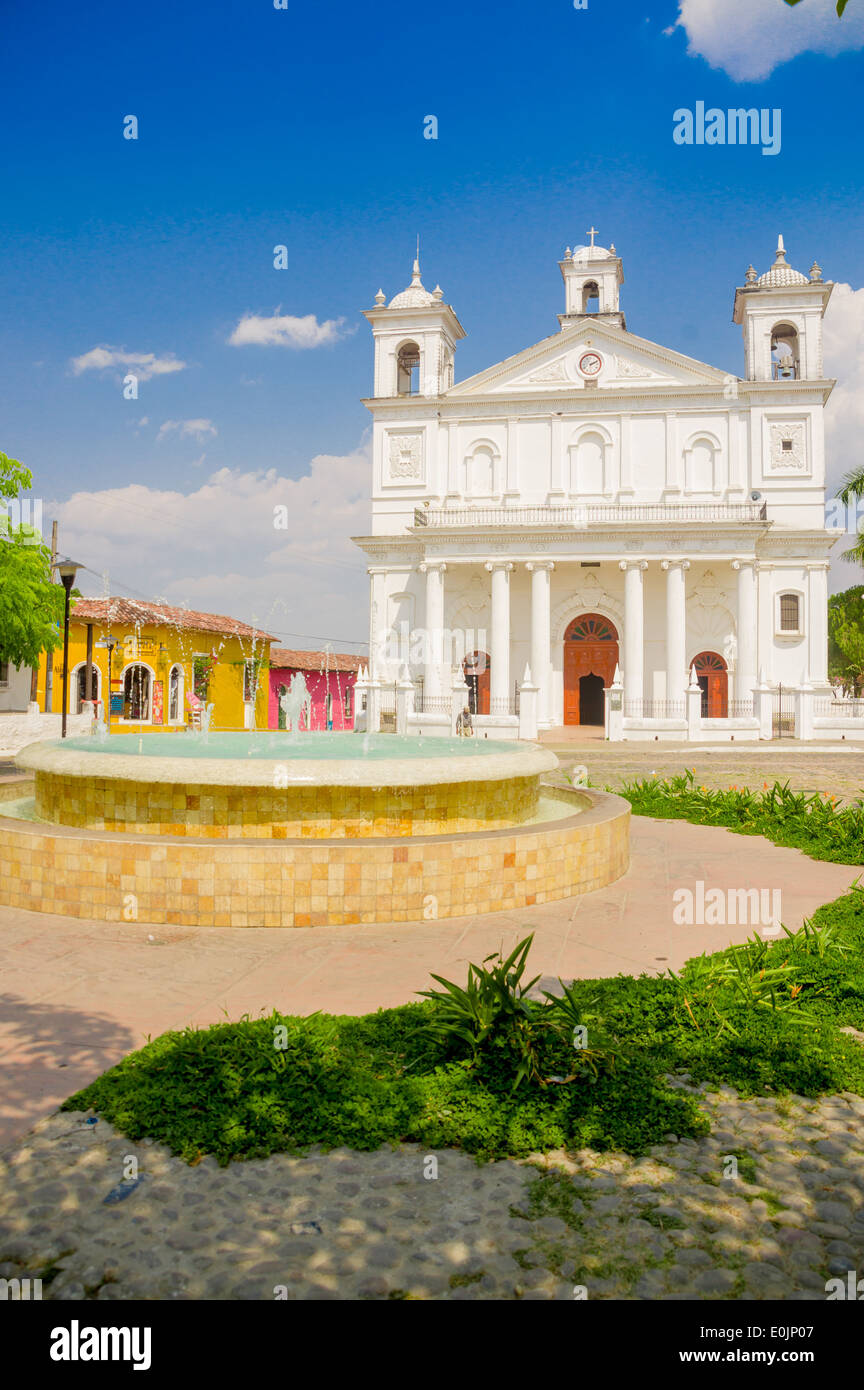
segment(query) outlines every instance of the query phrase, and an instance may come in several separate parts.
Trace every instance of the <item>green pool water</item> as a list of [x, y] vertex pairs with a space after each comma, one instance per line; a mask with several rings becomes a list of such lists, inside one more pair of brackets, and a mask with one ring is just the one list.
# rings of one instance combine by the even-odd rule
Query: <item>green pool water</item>
[[54, 747], [100, 754], [151, 757], [229, 759], [328, 760], [348, 761], [421, 758], [427, 760], [458, 756], [473, 757], [508, 754], [524, 751], [524, 746], [515, 741], [387, 734], [370, 735], [329, 732], [292, 733], [263, 731], [259, 732], [213, 732], [206, 736], [199, 733], [136, 733], [112, 734], [104, 742], [92, 735], [53, 742]]

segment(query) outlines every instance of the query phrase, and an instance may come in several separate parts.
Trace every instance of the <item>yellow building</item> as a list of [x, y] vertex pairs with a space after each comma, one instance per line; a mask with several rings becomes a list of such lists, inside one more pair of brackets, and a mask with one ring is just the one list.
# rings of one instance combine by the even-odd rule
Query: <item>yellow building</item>
[[[274, 638], [232, 618], [125, 598], [75, 600], [70, 617], [68, 712], [80, 713], [85, 699], [95, 699], [112, 731], [179, 730], [199, 722], [201, 708], [212, 703], [212, 729], [267, 728], [269, 650]], [[43, 654], [39, 669], [38, 700], [41, 710], [59, 712], [62, 704], [63, 655], [62, 646], [52, 655]]]

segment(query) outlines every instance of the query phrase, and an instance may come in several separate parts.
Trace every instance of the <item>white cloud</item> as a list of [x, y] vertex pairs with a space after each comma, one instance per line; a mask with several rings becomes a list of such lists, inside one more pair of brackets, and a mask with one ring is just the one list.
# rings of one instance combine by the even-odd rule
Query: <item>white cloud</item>
[[179, 433], [180, 438], [192, 438], [201, 443], [209, 436], [216, 436], [219, 432], [209, 419], [199, 418], [195, 419], [177, 421], [173, 420], [167, 420], [160, 426], [157, 436], [157, 443], [162, 441], [166, 436], [175, 431]]
[[159, 357], [152, 353], [136, 353], [103, 345], [94, 348], [88, 352], [71, 359], [72, 372], [76, 376], [91, 370], [101, 371], [134, 368], [134, 373], [140, 381], [147, 381], [153, 377], [177, 372], [183, 370], [187, 364], [170, 353]]
[[[864, 438], [864, 289], [853, 290], [849, 284], [837, 283], [834, 288], [825, 317], [823, 340], [824, 370], [826, 377], [838, 380], [826, 409], [826, 496], [834, 497], [845, 473], [864, 468], [862, 445]], [[861, 568], [838, 559], [839, 553], [853, 543], [848, 537], [837, 542], [832, 553], [831, 586], [835, 590], [864, 582], [864, 573]]]
[[837, 17], [835, 0], [804, 0], [793, 7], [779, 0], [699, 0], [679, 0], [679, 17], [668, 33], [682, 27], [687, 34], [689, 55], [704, 58], [711, 67], [722, 69], [737, 82], [761, 81], [777, 67], [804, 52], [815, 52], [830, 56], [864, 47], [864, 9], [858, 0], [853, 0], [842, 18]]
[[[368, 584], [365, 559], [349, 538], [369, 531], [370, 454], [366, 445], [346, 456], [317, 455], [303, 476], [289, 479], [274, 468], [263, 472], [220, 468], [190, 494], [136, 483], [113, 489], [76, 493], [65, 502], [50, 504], [50, 514], [58, 517], [64, 548], [98, 574], [108, 571], [110, 592], [150, 598], [254, 621], [289, 646], [306, 646], [298, 637], [364, 642], [368, 636]], [[94, 575], [79, 576], [81, 592], [97, 597], [104, 589]], [[288, 529], [274, 529], [274, 508], [287, 508]]]
[[258, 345], [263, 346], [282, 346], [300, 349], [311, 349], [340, 340], [355, 330], [344, 328], [345, 319], [326, 320], [320, 324], [314, 314], [301, 317], [282, 315], [277, 311], [269, 317], [249, 313], [242, 317], [228, 339], [229, 344], [236, 346]]

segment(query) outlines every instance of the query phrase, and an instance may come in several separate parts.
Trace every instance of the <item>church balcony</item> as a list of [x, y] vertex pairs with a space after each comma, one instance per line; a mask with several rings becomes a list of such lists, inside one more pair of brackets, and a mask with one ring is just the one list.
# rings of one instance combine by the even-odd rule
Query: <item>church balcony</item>
[[555, 526], [578, 529], [600, 524], [628, 525], [654, 523], [679, 525], [683, 523], [703, 524], [763, 522], [768, 518], [764, 501], [743, 503], [644, 504], [597, 506], [541, 504], [536, 506], [434, 507], [415, 508], [414, 527], [441, 528]]

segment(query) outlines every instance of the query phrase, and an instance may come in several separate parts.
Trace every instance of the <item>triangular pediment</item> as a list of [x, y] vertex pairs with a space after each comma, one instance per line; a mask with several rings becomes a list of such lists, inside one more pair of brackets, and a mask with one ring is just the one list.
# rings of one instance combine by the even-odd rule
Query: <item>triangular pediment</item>
[[[636, 336], [615, 325], [593, 321], [564, 325], [559, 332], [452, 387], [446, 394], [448, 398], [471, 398], [504, 395], [542, 395], [567, 393], [584, 390], [586, 380], [596, 379], [598, 390], [643, 392], [647, 389], [701, 385], [709, 389], [721, 389], [729, 377], [719, 369]], [[596, 365], [592, 358], [600, 358], [600, 370], [592, 372]]]

